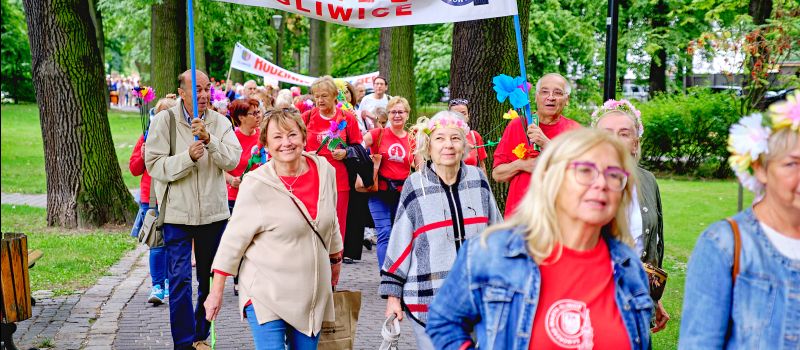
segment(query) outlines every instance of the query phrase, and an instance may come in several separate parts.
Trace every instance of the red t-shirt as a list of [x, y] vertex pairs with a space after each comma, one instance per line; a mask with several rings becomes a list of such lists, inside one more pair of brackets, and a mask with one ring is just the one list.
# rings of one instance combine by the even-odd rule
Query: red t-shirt
[[472, 148], [469, 154], [465, 157], [464, 161], [466, 165], [478, 166], [479, 161], [487, 159], [487, 155], [485, 147], [475, 148], [473, 147], [477, 146], [482, 146], [484, 142], [481, 136], [477, 131], [471, 130], [469, 136], [468, 134], [466, 138], [468, 143]]
[[309, 169], [304, 173], [297, 177], [280, 176], [281, 181], [283, 182], [285, 187], [297, 197], [298, 197], [303, 204], [307, 208], [312, 220], [316, 219], [317, 215], [320, 181], [316, 164], [313, 160], [306, 158]]
[[[522, 121], [521, 118], [512, 119], [506, 127], [500, 142], [495, 151], [494, 156], [493, 167], [503, 164], [511, 163], [519, 158], [512, 152], [520, 143], [526, 143], [527, 136], [521, 125]], [[510, 217], [527, 190], [530, 182], [531, 173], [523, 171], [513, 177], [510, 182], [509, 189], [506, 201], [505, 218]], [[561, 115], [555, 124], [540, 124], [539, 126], [547, 137], [551, 139], [568, 130], [580, 127], [580, 124]], [[537, 157], [539, 152], [531, 151], [531, 157]]]
[[[129, 160], [129, 169], [133, 176], [143, 175], [140, 184], [140, 203], [150, 203], [150, 198], [151, 178], [146, 169], [144, 160], [141, 155], [141, 149], [145, 141], [144, 139], [144, 135], [142, 135], [137, 142]], [[152, 205], [155, 205], [156, 200], [153, 200]]]
[[535, 316], [529, 349], [630, 349], [630, 340], [615, 300], [615, 288], [611, 258], [606, 242], [601, 237], [596, 247], [587, 251], [578, 251], [563, 247], [560, 258], [553, 262], [558, 253], [556, 248], [551, 256], [540, 265], [541, 277], [541, 288]]
[[[388, 128], [371, 129], [369, 132], [372, 138], [372, 145], [370, 149], [371, 154], [382, 154], [381, 164], [378, 172], [380, 176], [394, 180], [404, 180], [409, 176], [414, 157], [410, 139], [411, 133], [407, 132], [406, 137], [401, 138], [397, 136]], [[382, 181], [379, 184], [379, 190], [387, 190], [387, 184]], [[377, 144], [380, 138], [380, 145]]]
[[[317, 150], [329, 132], [332, 120], [345, 120], [347, 124], [344, 130], [338, 132], [339, 136], [346, 144], [356, 144], [362, 142], [362, 136], [355, 118], [350, 112], [344, 112], [340, 109], [336, 108], [336, 115], [330, 119], [323, 118], [320, 114], [318, 107], [304, 113], [301, 118], [306, 122], [307, 134], [307, 138], [306, 151], [312, 152]], [[319, 155], [325, 157], [331, 165], [335, 168], [337, 185], [337, 191], [348, 191], [350, 188], [347, 170], [343, 161], [334, 159], [330, 150], [325, 146], [319, 151]]]
[[[252, 155], [252, 148], [258, 144], [260, 133], [259, 129], [255, 127], [253, 134], [249, 136], [242, 133], [238, 127], [235, 130], [235, 134], [241, 146], [242, 150], [239, 162], [236, 168], [228, 172], [231, 175], [238, 177], [242, 175]], [[235, 188], [228, 184], [227, 183], [228, 196], [228, 200], [235, 200], [237, 197], [239, 188]], [[251, 171], [255, 170], [260, 164], [256, 164], [249, 170]]]

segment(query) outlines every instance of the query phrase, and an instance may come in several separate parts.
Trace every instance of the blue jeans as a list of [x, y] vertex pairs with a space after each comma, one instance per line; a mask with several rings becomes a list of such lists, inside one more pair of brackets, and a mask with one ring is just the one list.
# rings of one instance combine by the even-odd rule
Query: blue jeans
[[283, 350], [287, 349], [287, 344], [289, 350], [316, 350], [319, 340], [319, 334], [310, 337], [298, 331], [281, 319], [260, 324], [259, 325], [252, 305], [248, 305], [244, 310], [254, 338], [254, 348], [258, 350]]
[[[163, 288], [167, 273], [167, 268], [166, 251], [165, 247], [160, 247], [156, 248], [150, 248], [149, 255], [149, 259], [150, 273], [153, 287], [157, 285]], [[143, 223], [144, 214], [150, 209], [149, 203], [139, 203], [139, 209], [131, 234], [132, 237], [138, 237], [138, 233]]]
[[377, 238], [377, 252], [379, 268], [382, 269], [387, 250], [392, 228], [396, 213], [399, 201], [399, 193], [395, 192], [380, 191], [369, 198], [369, 207], [375, 226]]
[[[227, 219], [210, 224], [194, 226], [187, 225], [165, 224], [163, 228], [168, 269], [168, 277], [170, 281], [170, 299], [169, 303], [171, 332], [174, 344], [176, 349], [190, 346], [193, 342], [208, 339], [211, 324], [206, 320], [204, 303], [209, 292], [211, 266], [223, 232], [227, 223]], [[192, 268], [191, 264], [192, 244], [193, 238], [195, 245], [196, 270], [198, 281], [197, 307], [193, 310], [192, 299]]]

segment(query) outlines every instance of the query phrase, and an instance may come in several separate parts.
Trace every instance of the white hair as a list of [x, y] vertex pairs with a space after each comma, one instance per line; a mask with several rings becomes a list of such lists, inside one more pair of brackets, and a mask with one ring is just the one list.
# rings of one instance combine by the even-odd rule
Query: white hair
[[552, 76], [558, 77], [564, 80], [565, 84], [565, 93], [568, 97], [571, 93], [571, 89], [572, 90], [569, 80], [565, 78], [565, 77], [558, 73], [548, 73], [544, 75], [537, 81], [537, 82], [535, 86], [535, 91], [538, 93], [540, 89], [542, 80], [549, 77], [554, 77]]

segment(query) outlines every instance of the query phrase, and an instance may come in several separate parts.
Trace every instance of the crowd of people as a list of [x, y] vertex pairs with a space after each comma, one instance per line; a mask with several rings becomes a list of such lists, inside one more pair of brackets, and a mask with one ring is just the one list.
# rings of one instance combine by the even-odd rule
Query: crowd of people
[[[169, 297], [171, 333], [175, 349], [208, 349], [209, 327], [220, 311], [226, 278], [234, 277], [240, 315], [247, 320], [257, 349], [316, 349], [323, 321], [334, 321], [333, 291], [342, 272], [342, 263], [361, 259], [362, 247], [375, 244], [380, 273], [379, 297], [386, 299], [386, 316], [410, 322], [418, 349], [651, 349], [651, 334], [665, 329], [670, 318], [660, 299], [663, 293], [664, 227], [661, 197], [655, 176], [638, 165], [644, 128], [639, 110], [628, 101], [607, 100], [591, 117], [591, 125], [584, 127], [562, 114], [572, 92], [570, 82], [556, 72], [544, 75], [534, 85], [536, 124], [518, 116], [507, 124], [489, 167], [485, 141], [470, 125], [470, 100], [451, 98], [448, 110], [408, 123], [412, 107], [404, 97], [389, 95], [389, 80], [380, 76], [373, 81], [374, 92], [365, 96], [365, 88], [325, 76], [316, 80], [305, 95], [297, 87], [281, 90], [259, 87], [255, 80], [239, 84], [217, 82], [198, 71], [194, 87], [188, 71], [180, 75], [177, 97], [158, 100], [147, 132], [139, 140], [130, 162], [131, 173], [141, 176], [141, 214], [154, 207], [164, 216], [164, 247], [150, 249], [151, 303], [160, 304]], [[800, 343], [796, 317], [800, 309], [800, 102], [792, 100], [757, 119], [763, 146], [731, 144], [739, 176], [760, 189], [755, 205], [732, 218], [711, 225], [700, 237], [689, 264], [681, 325], [680, 348], [689, 349], [797, 348]], [[504, 213], [499, 210], [488, 179], [509, 184]], [[374, 165], [366, 174], [350, 161], [363, 152]], [[192, 266], [199, 284], [196, 304], [192, 304]], [[192, 89], [196, 90], [198, 117], [193, 117]]]

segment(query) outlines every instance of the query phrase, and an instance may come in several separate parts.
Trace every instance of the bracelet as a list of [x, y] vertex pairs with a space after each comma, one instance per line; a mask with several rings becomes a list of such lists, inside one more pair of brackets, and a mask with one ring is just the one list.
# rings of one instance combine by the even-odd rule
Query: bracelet
[[333, 265], [340, 263], [343, 261], [343, 257], [340, 256], [335, 258], [330, 258], [330, 264]]

